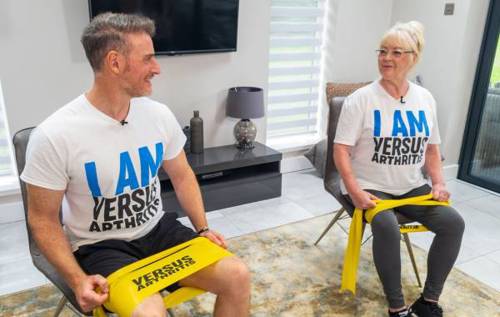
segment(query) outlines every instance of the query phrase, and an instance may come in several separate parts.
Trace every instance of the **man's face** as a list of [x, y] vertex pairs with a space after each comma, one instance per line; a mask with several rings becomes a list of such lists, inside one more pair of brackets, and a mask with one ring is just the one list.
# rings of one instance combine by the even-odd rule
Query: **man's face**
[[152, 88], [151, 79], [160, 73], [160, 67], [154, 55], [154, 50], [151, 38], [147, 33], [134, 33], [126, 35], [128, 43], [128, 53], [126, 56], [126, 65], [124, 73], [122, 75], [123, 88], [128, 93], [130, 97], [137, 97], [149, 95], [152, 93]]

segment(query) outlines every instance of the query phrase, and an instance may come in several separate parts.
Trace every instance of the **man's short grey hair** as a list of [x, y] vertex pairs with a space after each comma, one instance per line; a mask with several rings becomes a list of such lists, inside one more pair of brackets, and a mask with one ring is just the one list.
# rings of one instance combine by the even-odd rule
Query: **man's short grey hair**
[[127, 42], [125, 36], [126, 34], [135, 33], [146, 33], [153, 38], [155, 31], [155, 26], [154, 21], [149, 18], [139, 15], [115, 13], [103, 13], [96, 16], [84, 30], [81, 39], [85, 52], [91, 66], [95, 72], [99, 71], [102, 67], [103, 59], [110, 50], [116, 50], [124, 54], [128, 52]]

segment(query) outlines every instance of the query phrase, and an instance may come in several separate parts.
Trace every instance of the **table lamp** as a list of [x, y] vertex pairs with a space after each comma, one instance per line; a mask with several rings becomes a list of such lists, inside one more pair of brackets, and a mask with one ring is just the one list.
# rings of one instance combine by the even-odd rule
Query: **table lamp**
[[251, 149], [255, 147], [253, 143], [256, 137], [257, 131], [255, 124], [249, 119], [254, 118], [260, 118], [264, 116], [264, 98], [262, 88], [252, 87], [231, 87], [228, 92], [228, 96], [226, 112], [227, 116], [241, 119], [235, 126], [233, 131], [236, 141], [236, 147], [240, 149]]

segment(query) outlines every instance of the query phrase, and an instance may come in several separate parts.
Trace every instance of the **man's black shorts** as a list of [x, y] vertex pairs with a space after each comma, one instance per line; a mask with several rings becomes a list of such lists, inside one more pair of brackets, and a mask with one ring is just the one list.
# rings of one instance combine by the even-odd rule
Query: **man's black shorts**
[[[98, 242], [94, 244], [80, 246], [78, 250], [74, 252], [75, 257], [82, 268], [88, 275], [99, 274], [106, 277], [115, 271], [138, 260], [157, 253], [197, 237], [198, 235], [191, 229], [183, 225], [177, 220], [177, 214], [170, 212], [166, 212], [157, 225], [146, 235], [138, 239], [127, 242], [122, 240], [106, 240]], [[176, 283], [166, 288], [171, 292], [180, 287]]]

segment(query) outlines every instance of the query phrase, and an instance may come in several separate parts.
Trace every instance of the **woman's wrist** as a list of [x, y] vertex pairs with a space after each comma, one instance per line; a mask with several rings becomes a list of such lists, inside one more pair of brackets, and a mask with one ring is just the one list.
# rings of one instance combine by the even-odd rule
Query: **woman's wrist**
[[439, 181], [435, 182], [432, 182], [432, 186], [434, 187], [435, 186], [445, 186], [445, 182], [443, 181]]

